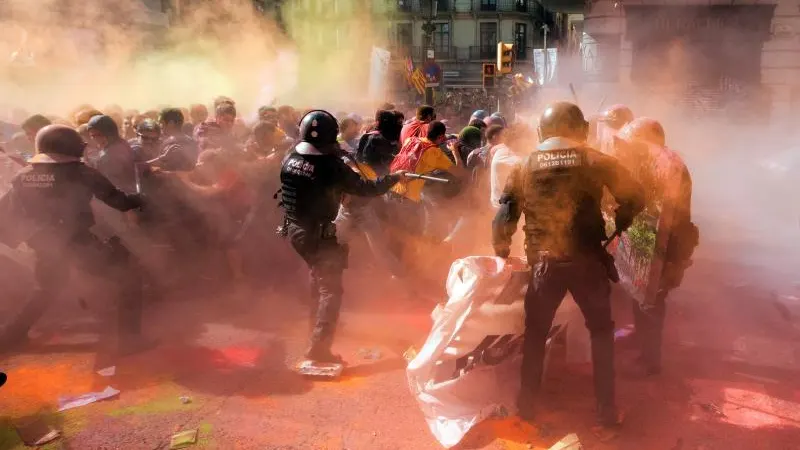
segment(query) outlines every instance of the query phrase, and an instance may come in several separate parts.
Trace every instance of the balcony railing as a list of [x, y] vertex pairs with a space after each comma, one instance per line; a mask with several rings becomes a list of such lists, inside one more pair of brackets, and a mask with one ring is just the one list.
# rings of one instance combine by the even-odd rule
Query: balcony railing
[[436, 60], [450, 60], [456, 55], [452, 52], [450, 47], [434, 47], [434, 55]]
[[[488, 46], [450, 47], [434, 47], [434, 57], [438, 61], [471, 61], [494, 62], [497, 56], [497, 49], [496, 44]], [[416, 64], [426, 59], [428, 49], [418, 46], [389, 45], [388, 48], [392, 59], [396, 60], [405, 59], [409, 55]], [[525, 48], [516, 48], [516, 61], [523, 62], [532, 62], [533, 48], [527, 47]]]
[[398, 44], [394, 44], [387, 47], [389, 51], [392, 59], [404, 59], [409, 56], [413, 58], [415, 57], [414, 50], [416, 48], [420, 48], [406, 45]]
[[[514, 12], [526, 14], [541, 14], [541, 5], [537, 2], [533, 0], [437, 0], [437, 15], [445, 14], [453, 12], [460, 13], [480, 12], [484, 13], [507, 12]], [[386, 6], [382, 5], [376, 7], [376, 11], [383, 11], [384, 7], [390, 12], [413, 14], [425, 16], [431, 12], [423, 9], [423, 4], [421, 0], [387, 0]]]
[[538, 3], [532, 0], [472, 0], [472, 6], [475, 12], [508, 12], [531, 13], [537, 12]]
[[497, 55], [497, 42], [490, 45], [472, 46], [469, 47], [469, 60], [491, 60], [496, 59]]
[[[427, 48], [416, 46], [411, 46], [391, 45], [388, 47], [392, 59], [404, 59], [409, 55], [416, 64], [427, 58]], [[452, 47], [433, 47], [435, 60], [453, 60], [458, 58], [460, 54], [458, 48]]]

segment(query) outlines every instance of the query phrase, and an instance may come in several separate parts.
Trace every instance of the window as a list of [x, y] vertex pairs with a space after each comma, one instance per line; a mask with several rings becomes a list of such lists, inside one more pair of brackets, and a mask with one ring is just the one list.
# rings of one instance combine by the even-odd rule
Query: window
[[528, 12], [528, 0], [515, 0], [515, 11], [520, 12]]
[[449, 0], [436, 0], [437, 4], [437, 14], [439, 13], [443, 13], [449, 11]]
[[435, 23], [436, 28], [433, 34], [433, 44], [434, 50], [437, 55], [441, 54], [443, 60], [445, 55], [449, 55], [450, 43], [450, 23]]
[[401, 12], [411, 12], [411, 5], [412, 1], [410, 0], [397, 0], [397, 10]]
[[497, 0], [480, 0], [480, 10], [483, 11], [496, 11], [497, 9]]
[[398, 57], [403, 58], [411, 55], [413, 42], [412, 31], [412, 23], [398, 23], [391, 31], [390, 36], [390, 40], [393, 44], [393, 57]]
[[398, 23], [396, 30], [396, 43], [398, 47], [410, 48], [413, 42], [412, 33], [412, 23]]
[[481, 22], [479, 30], [480, 38], [480, 59], [492, 59], [496, 54], [496, 50], [498, 41], [497, 34], [497, 22]]
[[515, 38], [516, 60], [524, 60], [528, 59], [527, 38], [527, 24], [523, 23], [515, 23]]

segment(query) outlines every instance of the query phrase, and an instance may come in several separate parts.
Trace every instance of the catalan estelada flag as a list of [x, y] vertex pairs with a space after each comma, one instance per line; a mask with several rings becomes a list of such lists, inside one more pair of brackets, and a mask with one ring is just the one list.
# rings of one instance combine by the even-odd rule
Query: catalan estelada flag
[[420, 68], [415, 69], [410, 78], [410, 83], [421, 95], [424, 94], [426, 83], [426, 79]]
[[410, 56], [405, 57], [405, 67], [408, 79], [411, 76], [414, 70], [414, 65], [412, 60]]

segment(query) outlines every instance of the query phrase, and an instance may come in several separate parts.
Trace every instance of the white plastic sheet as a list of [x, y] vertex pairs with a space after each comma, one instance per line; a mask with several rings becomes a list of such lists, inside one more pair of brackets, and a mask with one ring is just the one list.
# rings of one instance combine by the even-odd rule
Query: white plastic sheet
[[[447, 282], [448, 303], [437, 307], [433, 314], [434, 326], [423, 347], [406, 368], [411, 391], [417, 399], [430, 429], [438, 441], [446, 448], [456, 445], [474, 425], [491, 416], [516, 413], [515, 404], [520, 385], [521, 354], [525, 315], [523, 302], [530, 272], [522, 260], [475, 256], [457, 260], [452, 264]], [[575, 328], [585, 328], [581, 314], [571, 299], [566, 299], [556, 314], [554, 326], [571, 323]], [[578, 336], [588, 340], [587, 334]]]

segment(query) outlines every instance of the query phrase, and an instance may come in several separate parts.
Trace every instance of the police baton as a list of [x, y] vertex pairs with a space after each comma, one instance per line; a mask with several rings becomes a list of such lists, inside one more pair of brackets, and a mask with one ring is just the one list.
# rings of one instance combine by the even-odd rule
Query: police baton
[[444, 183], [448, 183], [451, 181], [450, 180], [443, 178], [435, 177], [424, 175], [414, 174], [410, 173], [406, 173], [404, 176], [408, 178], [414, 179], [418, 179], [435, 182]]
[[135, 163], [134, 166], [135, 188], [136, 193], [138, 194], [142, 194], [141, 181], [140, 167], [141, 163]]

